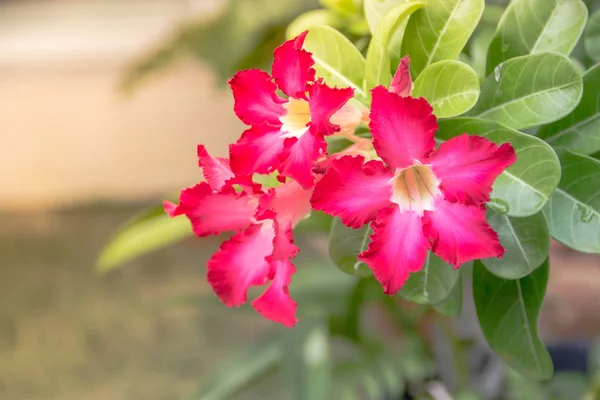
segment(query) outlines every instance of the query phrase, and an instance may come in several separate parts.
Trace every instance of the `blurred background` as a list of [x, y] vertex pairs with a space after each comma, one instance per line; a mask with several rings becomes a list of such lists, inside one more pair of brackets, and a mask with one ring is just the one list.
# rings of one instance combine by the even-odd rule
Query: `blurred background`
[[[120, 225], [144, 207], [160, 204], [161, 199], [201, 180], [196, 158], [196, 145], [202, 142], [212, 154], [225, 157], [228, 143], [236, 139], [244, 128], [234, 115], [226, 80], [237, 68], [267, 64], [273, 48], [282, 41], [285, 27], [299, 13], [318, 5], [316, 1], [133, 0], [0, 0], [0, 307], [0, 400], [59, 400], [184, 399], [193, 393], [216, 363], [270, 326], [254, 313], [198, 305], [194, 297], [210, 291], [205, 281], [205, 261], [219, 244], [219, 239], [189, 240], [134, 261], [108, 274], [99, 274], [93, 269], [99, 252]], [[542, 318], [542, 333], [548, 341], [592, 339], [600, 330], [600, 259], [574, 253], [554, 243], [550, 284]], [[281, 398], [273, 387], [259, 386], [239, 398]], [[307, 238], [299, 240], [306, 246], [325, 246]]]

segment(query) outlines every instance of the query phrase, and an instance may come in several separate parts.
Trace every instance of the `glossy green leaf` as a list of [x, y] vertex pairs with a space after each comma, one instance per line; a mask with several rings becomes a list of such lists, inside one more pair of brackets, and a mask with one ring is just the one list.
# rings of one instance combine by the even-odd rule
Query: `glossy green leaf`
[[283, 342], [280, 337], [269, 336], [253, 344], [230, 357], [215, 367], [203, 386], [197, 393], [190, 397], [190, 400], [229, 400], [246, 387], [250, 385], [263, 376], [270, 370], [280, 363], [284, 353], [283, 348]]
[[556, 53], [541, 53], [511, 59], [496, 67], [493, 73], [486, 78], [482, 85], [479, 101], [474, 108], [472, 114], [482, 118], [493, 120], [515, 129], [526, 128], [555, 121], [570, 113], [577, 105], [581, 97], [583, 85], [581, 77], [576, 67], [566, 56]]
[[482, 259], [482, 262], [490, 272], [499, 277], [506, 279], [518, 279], [528, 275], [542, 264], [548, 256], [550, 243], [550, 236], [545, 217], [542, 212], [523, 218], [514, 218], [493, 210], [488, 210], [487, 215], [488, 221], [494, 230], [498, 233], [500, 241], [506, 251], [501, 259], [495, 258]]
[[285, 385], [293, 400], [328, 400], [330, 388], [332, 369], [330, 351], [330, 339], [326, 321], [322, 320], [309, 320], [305, 319], [293, 329], [287, 330], [284, 342], [286, 351], [283, 363], [283, 373]]
[[316, 26], [311, 28], [305, 40], [304, 47], [307, 51], [311, 52], [315, 63], [315, 68], [317, 72], [317, 76], [322, 77], [329, 85], [343, 87], [352, 87], [355, 91], [355, 95], [359, 100], [366, 101], [367, 96], [363, 88], [363, 81], [365, 73], [365, 59], [355, 46], [342, 34], [338, 31], [328, 26]]
[[363, 9], [369, 28], [371, 35], [374, 35], [379, 25], [383, 19], [386, 14], [392, 9], [397, 6], [408, 2], [410, 0], [364, 0], [363, 5]]
[[460, 275], [459, 271], [429, 251], [427, 257], [422, 269], [417, 272], [411, 273], [409, 278], [399, 292], [399, 295], [403, 298], [421, 304], [433, 304], [441, 302], [449, 296], [458, 280]]
[[510, 142], [517, 155], [517, 161], [498, 177], [493, 186], [490, 205], [499, 211], [514, 217], [522, 217], [534, 214], [540, 210], [556, 188], [560, 179], [560, 166], [558, 158], [552, 148], [545, 142], [535, 137], [514, 130], [492, 121], [488, 121], [475, 118], [455, 118], [439, 121], [438, 135], [440, 139], [446, 140], [464, 133], [483, 136], [498, 144]]
[[455, 284], [452, 290], [446, 299], [439, 303], [433, 304], [433, 308], [440, 313], [446, 316], [451, 317], [457, 317], [461, 314], [463, 301], [463, 291], [462, 274], [460, 274], [458, 280]]
[[356, 14], [359, 11], [354, 0], [320, 0], [320, 3], [325, 7], [329, 9], [337, 12], [341, 14], [348, 15]]
[[437, 61], [452, 59], [456, 59], [466, 44], [478, 23], [484, 10], [485, 0], [427, 0], [425, 7], [415, 13], [408, 22], [402, 47], [403, 54], [409, 54], [411, 58], [411, 70], [414, 77], [418, 76], [426, 67]]
[[584, 39], [584, 44], [587, 55], [593, 60], [600, 63], [600, 9], [591, 15], [586, 29]]
[[399, 5], [391, 9], [384, 17], [381, 21], [369, 45], [366, 58], [365, 77], [365, 84], [367, 91], [378, 85], [383, 85], [388, 88], [391, 81], [391, 64], [388, 49], [392, 37], [397, 31], [406, 22], [410, 15], [425, 4], [421, 2], [411, 1]]
[[548, 352], [539, 338], [537, 326], [538, 318], [543, 301], [548, 279], [549, 265], [547, 261], [530, 275], [517, 280], [505, 280], [492, 274], [480, 263], [476, 261], [473, 271], [473, 292], [477, 315], [484, 335], [489, 345], [509, 366], [532, 379], [541, 380], [551, 379], [553, 372], [552, 361]]
[[547, 219], [551, 235], [557, 240], [569, 247], [582, 252], [591, 253], [600, 253], [600, 161], [592, 158], [567, 151], [561, 158], [562, 168], [562, 177], [558, 187], [544, 208], [544, 213]]
[[323, 9], [318, 9], [316, 10], [312, 10], [300, 15], [293, 21], [289, 25], [286, 31], [286, 37], [288, 40], [297, 36], [306, 30], [316, 26], [325, 25], [336, 27], [339, 25], [340, 21], [331, 11]]
[[371, 270], [362, 262], [357, 259], [358, 255], [367, 249], [372, 231], [370, 224], [366, 224], [362, 227], [358, 229], [349, 228], [343, 224], [339, 218], [334, 218], [330, 234], [329, 243], [329, 255], [332, 261], [343, 271], [349, 274], [364, 277], [372, 276]]
[[495, 67], [505, 61], [515, 57], [544, 52], [557, 52], [568, 56], [575, 46], [584, 29], [587, 19], [587, 6], [580, 0], [512, 0], [502, 17], [488, 52], [487, 74], [492, 73]]
[[583, 95], [581, 100], [577, 107], [568, 115], [562, 119], [551, 124], [544, 126], [538, 131], [537, 136], [543, 139], [554, 147], [562, 149], [565, 148], [580, 153], [588, 155], [600, 151], [600, 65], [596, 65], [585, 74], [583, 78]]
[[417, 97], [425, 97], [433, 107], [435, 115], [439, 118], [446, 118], [456, 116], [463, 114], [473, 107], [477, 100], [480, 94], [478, 77], [475, 71], [468, 65], [459, 61], [449, 60], [434, 63], [425, 68], [415, 81], [412, 96]]
[[101, 252], [95, 267], [102, 272], [107, 272], [125, 263], [143, 255], [160, 249], [182, 240], [187, 237], [192, 236], [192, 230], [188, 219], [184, 217], [170, 218], [164, 211], [163, 207], [157, 207], [142, 213], [124, 225], [113, 237]]

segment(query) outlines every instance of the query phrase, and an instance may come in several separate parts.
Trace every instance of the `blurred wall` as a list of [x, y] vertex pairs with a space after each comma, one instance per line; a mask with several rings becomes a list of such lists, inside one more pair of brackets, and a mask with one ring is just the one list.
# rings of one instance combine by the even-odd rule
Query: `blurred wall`
[[243, 127], [233, 116], [230, 92], [219, 88], [212, 71], [191, 61], [183, 62], [160, 74], [128, 96], [118, 92], [116, 86], [126, 64], [158, 40], [177, 22], [196, 13], [208, 15], [217, 3], [213, 0], [184, 1], [180, 0], [63, 0], [32, 2], [23, 0], [0, 5], [0, 210], [19, 211], [57, 207], [98, 200], [131, 200], [162, 195], [199, 180], [195, 151], [196, 144], [202, 142], [217, 155], [226, 155], [228, 142], [235, 139]]

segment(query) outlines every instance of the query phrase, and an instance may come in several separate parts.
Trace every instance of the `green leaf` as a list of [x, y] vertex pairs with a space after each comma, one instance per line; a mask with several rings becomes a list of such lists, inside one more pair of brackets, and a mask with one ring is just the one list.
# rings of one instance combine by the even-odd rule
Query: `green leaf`
[[592, 158], [567, 151], [561, 158], [561, 163], [563, 168], [561, 180], [558, 187], [544, 208], [544, 213], [547, 219], [551, 235], [557, 240], [569, 247], [582, 252], [591, 253], [600, 253], [600, 161]]
[[325, 321], [319, 320], [304, 320], [293, 329], [287, 331], [284, 343], [286, 351], [283, 363], [283, 373], [286, 389], [290, 392], [292, 400], [326, 400], [330, 398], [329, 394], [332, 370], [330, 353], [329, 334]]
[[488, 221], [494, 230], [498, 233], [501, 244], [507, 250], [502, 258], [489, 258], [481, 260], [488, 270], [497, 276], [506, 279], [518, 279], [528, 275], [541, 265], [548, 257], [550, 242], [550, 236], [545, 217], [542, 212], [523, 218], [514, 218], [493, 210], [488, 210], [487, 215]]
[[513, 130], [495, 122], [482, 120], [475, 118], [455, 118], [439, 121], [438, 138], [445, 140], [466, 133], [485, 137], [498, 144], [510, 142], [517, 154], [517, 161], [498, 177], [494, 184], [489, 205], [502, 212], [514, 217], [522, 217], [534, 214], [541, 209], [557, 186], [560, 179], [560, 166], [557, 155], [548, 144], [538, 138]]
[[356, 97], [363, 102], [367, 99], [366, 93], [363, 89], [363, 81], [365, 74], [365, 59], [355, 46], [342, 34], [338, 31], [328, 26], [316, 26], [311, 28], [305, 40], [304, 47], [307, 51], [311, 52], [315, 61], [315, 67], [318, 76], [323, 78], [329, 85], [343, 87], [350, 87], [354, 88]]
[[370, 89], [378, 85], [383, 85], [389, 87], [391, 80], [391, 64], [388, 49], [392, 37], [398, 30], [407, 20], [411, 14], [423, 6], [425, 3], [413, 1], [398, 5], [389, 11], [381, 21], [369, 45], [366, 58], [365, 77], [365, 83], [366, 89]]
[[588, 56], [593, 60], [600, 63], [600, 9], [592, 14], [589, 21], [585, 32], [584, 41], [585, 50]]
[[439, 118], [446, 118], [460, 115], [472, 108], [477, 101], [480, 93], [478, 76], [474, 70], [466, 64], [459, 61], [449, 60], [434, 63], [425, 68], [415, 81], [412, 96], [417, 97], [423, 97], [429, 101], [433, 108], [435, 115]]
[[580, 0], [512, 0], [501, 19], [488, 53], [487, 74], [492, 73], [495, 67], [505, 61], [515, 57], [544, 52], [557, 52], [568, 56], [575, 46], [584, 29], [588, 14], [586, 5]]
[[367, 249], [372, 231], [370, 224], [366, 224], [362, 227], [358, 229], [349, 228], [342, 223], [340, 219], [336, 217], [333, 221], [329, 239], [329, 255], [332, 261], [343, 271], [349, 274], [364, 277], [372, 276], [371, 270], [362, 262], [357, 259], [358, 255]]
[[281, 362], [283, 355], [283, 345], [281, 337], [270, 336], [253, 343], [248, 347], [230, 357], [216, 367], [203, 386], [197, 393], [190, 397], [190, 400], [229, 400], [243, 389], [264, 375]]
[[295, 20], [291, 22], [286, 31], [286, 37], [288, 40], [297, 36], [306, 30], [316, 26], [326, 25], [338, 28], [340, 21], [330, 10], [320, 9], [309, 11], [298, 16]]
[[459, 271], [429, 251], [427, 257], [422, 269], [417, 272], [411, 273], [409, 278], [399, 292], [400, 296], [405, 299], [420, 304], [433, 304], [441, 302], [449, 296], [458, 280], [460, 275]]
[[596, 65], [587, 72], [583, 78], [583, 96], [577, 107], [568, 115], [562, 119], [551, 124], [544, 126], [538, 131], [537, 136], [545, 140], [555, 148], [565, 148], [580, 153], [588, 155], [600, 150], [600, 65]]
[[493, 73], [486, 78], [482, 85], [480, 98], [473, 110], [473, 114], [479, 117], [496, 121], [515, 129], [526, 128], [555, 121], [570, 113], [577, 105], [581, 97], [583, 85], [581, 77], [576, 67], [566, 56], [556, 53], [541, 53], [511, 59], [497, 66]]
[[320, 0], [320, 3], [325, 7], [329, 9], [337, 12], [344, 15], [348, 15], [357, 14], [358, 10], [354, 0]]
[[408, 2], [410, 0], [364, 0], [363, 4], [363, 8], [366, 19], [372, 36], [375, 34], [381, 22], [385, 16], [389, 11], [395, 7]]
[[451, 317], [458, 317], [461, 313], [462, 309], [463, 297], [463, 293], [462, 274], [459, 274], [459, 278], [449, 295], [446, 299], [439, 303], [433, 304], [433, 308], [440, 313], [446, 316]]
[[494, 35], [494, 30], [487, 28], [475, 33], [474, 37], [472, 39], [469, 47], [470, 51], [471, 60], [470, 64], [477, 73], [478, 77], [482, 80], [485, 79], [486, 73], [485, 74], [486, 61], [488, 49]]
[[95, 267], [102, 272], [107, 272], [121, 265], [138, 257], [165, 247], [192, 235], [192, 230], [188, 219], [183, 217], [171, 218], [165, 213], [163, 207], [157, 207], [144, 212], [127, 223], [117, 232], [101, 252]]
[[532, 379], [541, 380], [551, 379], [553, 372], [552, 361], [548, 352], [539, 338], [537, 328], [538, 317], [543, 301], [548, 278], [549, 265], [547, 261], [530, 275], [518, 280], [505, 280], [492, 274], [480, 263], [476, 261], [473, 272], [473, 292], [476, 310], [480, 325], [489, 345], [509, 366]]
[[411, 69], [413, 76], [417, 76], [428, 66], [437, 61], [452, 59], [456, 59], [466, 44], [469, 38], [475, 29], [483, 13], [485, 0], [427, 0], [424, 8], [415, 13], [408, 23], [402, 48], [403, 54], [409, 54], [411, 58]]

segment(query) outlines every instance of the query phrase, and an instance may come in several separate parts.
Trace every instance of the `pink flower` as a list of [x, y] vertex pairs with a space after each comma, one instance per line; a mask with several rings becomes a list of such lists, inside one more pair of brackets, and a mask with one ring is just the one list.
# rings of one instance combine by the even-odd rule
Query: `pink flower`
[[[313, 186], [312, 163], [327, 150], [324, 135], [330, 135], [340, 130], [339, 126], [331, 123], [329, 118], [353, 96], [352, 88], [331, 88], [315, 78], [314, 62], [312, 54], [302, 49], [307, 31], [295, 38], [286, 42], [275, 50], [271, 76], [265, 72], [257, 69], [246, 70], [236, 73], [229, 83], [233, 92], [235, 103], [234, 109], [239, 118], [246, 124], [251, 126], [236, 143], [230, 146], [231, 167], [236, 174], [269, 173], [277, 169], [282, 176], [291, 177], [307, 188]], [[282, 98], [276, 94], [278, 88], [289, 98]]]
[[462, 135], [442, 144], [435, 150], [434, 132], [438, 127], [430, 105], [422, 98], [403, 97], [380, 86], [373, 89], [370, 127], [376, 152], [381, 159], [366, 162], [362, 156], [347, 156], [331, 161], [328, 171], [316, 185], [311, 201], [314, 208], [339, 217], [349, 227], [357, 228], [371, 221], [374, 232], [368, 249], [359, 255], [359, 259], [369, 266], [387, 294], [394, 294], [400, 289], [410, 274], [423, 268], [428, 249], [456, 267], [469, 260], [491, 257], [501, 257], [504, 252], [497, 235], [488, 224], [485, 217], [485, 203], [489, 201], [492, 185], [498, 175], [517, 159], [511, 144], [506, 143], [498, 146], [483, 137]]
[[[199, 162], [207, 182], [182, 190], [178, 206], [165, 201], [165, 210], [170, 216], [185, 215], [190, 220], [195, 234], [202, 237], [227, 231], [234, 233], [208, 261], [208, 281], [222, 302], [229, 307], [236, 307], [246, 302], [249, 286], [263, 285], [271, 281], [270, 287], [259, 297], [252, 302], [253, 307], [265, 317], [289, 327], [297, 322], [295, 315], [297, 305], [290, 297], [288, 289], [295, 268], [290, 260], [299, 251], [293, 242], [292, 227], [311, 211], [310, 201], [311, 190], [305, 190], [293, 180], [276, 188], [265, 191], [247, 176], [236, 176], [231, 170], [227, 160], [212, 158], [201, 144], [198, 148]], [[236, 193], [234, 183], [243, 189]]]

